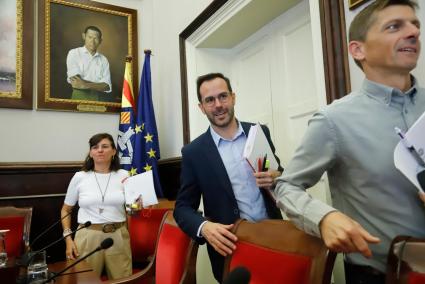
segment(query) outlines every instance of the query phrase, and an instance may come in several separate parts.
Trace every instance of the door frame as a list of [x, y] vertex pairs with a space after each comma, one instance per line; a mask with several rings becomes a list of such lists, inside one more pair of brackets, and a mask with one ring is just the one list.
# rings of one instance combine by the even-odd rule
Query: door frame
[[[326, 91], [327, 104], [347, 94], [351, 91], [346, 34], [346, 28], [344, 6], [343, 0], [315, 0], [319, 2], [322, 44]], [[224, 5], [230, 0], [214, 0], [211, 4], [192, 21], [179, 35], [180, 61], [181, 92], [182, 108], [183, 134], [183, 143], [187, 145], [190, 141], [190, 135], [189, 114], [187, 69], [186, 52], [186, 40], [195, 32]]]

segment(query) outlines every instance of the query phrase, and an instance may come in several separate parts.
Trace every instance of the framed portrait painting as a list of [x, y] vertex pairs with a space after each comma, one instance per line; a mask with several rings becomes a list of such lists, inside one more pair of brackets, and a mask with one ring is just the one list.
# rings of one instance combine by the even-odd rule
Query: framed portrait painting
[[0, 91], [0, 107], [9, 108], [13, 108], [32, 109], [33, 99], [33, 24], [34, 0], [0, 0]]
[[39, 19], [38, 34], [39, 44], [38, 55], [38, 90], [37, 109], [45, 109], [82, 112], [102, 112], [111, 113], [120, 111], [122, 90], [125, 68], [126, 57], [132, 57], [133, 90], [137, 91], [137, 68], [138, 64], [137, 53], [137, 10], [85, 0], [39, 0]]
[[369, 1], [370, 0], [348, 0], [349, 6], [349, 10], [354, 9], [363, 4]]

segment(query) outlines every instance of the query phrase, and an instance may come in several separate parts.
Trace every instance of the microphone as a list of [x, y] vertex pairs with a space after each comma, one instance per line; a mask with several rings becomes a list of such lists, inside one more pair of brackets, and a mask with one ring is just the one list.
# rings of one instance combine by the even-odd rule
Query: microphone
[[250, 278], [251, 278], [251, 274], [248, 269], [242, 266], [239, 266], [237, 267], [231, 271], [223, 282], [223, 284], [249, 284]]
[[51, 276], [45, 281], [42, 284], [48, 283], [57, 277], [63, 274], [64, 274], [64, 272], [71, 268], [80, 262], [84, 260], [93, 254], [101, 250], [106, 249], [112, 246], [113, 244], [113, 239], [111, 238], [105, 238], [98, 247], [91, 252], [84, 256], [78, 259], [73, 263], [62, 270], [58, 272], [54, 273], [53, 271], [52, 276]]
[[50, 226], [44, 230], [43, 229], [42, 233], [37, 236], [29, 245], [29, 248], [31, 251], [33, 244], [48, 232], [55, 226], [72, 213], [72, 209], [71, 211], [66, 214], [66, 215], [62, 217], [57, 221]]
[[34, 252], [29, 251], [31, 252], [26, 253], [21, 257], [20, 264], [24, 266], [28, 266], [29, 263], [32, 259], [34, 255], [49, 248], [59, 242], [63, 240], [68, 236], [75, 233], [80, 230], [88, 227], [92, 224], [90, 223], [92, 222], [88, 221], [81, 226], [76, 229], [69, 234], [65, 236], [60, 237], [60, 238], [46, 246]]

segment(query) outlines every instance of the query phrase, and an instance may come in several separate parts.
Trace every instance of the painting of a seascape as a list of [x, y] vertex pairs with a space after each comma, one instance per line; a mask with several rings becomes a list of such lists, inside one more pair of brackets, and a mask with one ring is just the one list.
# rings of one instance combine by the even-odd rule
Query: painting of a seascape
[[0, 96], [0, 108], [9, 108], [32, 109], [33, 101], [33, 48], [34, 6], [34, 0], [0, 0]]
[[0, 11], [0, 85], [0, 93], [5, 93], [16, 92], [16, 60], [17, 30], [17, 23], [16, 19], [17, 11], [17, 6], [15, 1], [5, 0], [0, 0], [0, 7], [3, 7]]
[[4, 72], [0, 71], [0, 90], [3, 92], [15, 92], [16, 90], [16, 73], [14, 73]]

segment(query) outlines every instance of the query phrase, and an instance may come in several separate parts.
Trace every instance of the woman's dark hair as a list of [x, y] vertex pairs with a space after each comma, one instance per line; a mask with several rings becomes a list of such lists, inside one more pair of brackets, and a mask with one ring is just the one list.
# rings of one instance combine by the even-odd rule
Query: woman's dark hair
[[[98, 133], [100, 134], [96, 134], [90, 138], [89, 143], [90, 149], [94, 146], [98, 144], [101, 140], [105, 139], [105, 138], [109, 140], [113, 149], [116, 150], [116, 147], [113, 139], [111, 135], [107, 133]], [[82, 170], [86, 172], [89, 171], [94, 170], [94, 162], [89, 153], [88, 153], [85, 160], [83, 164]], [[116, 171], [120, 169], [120, 162], [117, 153], [112, 157], [112, 159], [110, 165], [110, 170], [112, 171]]]

